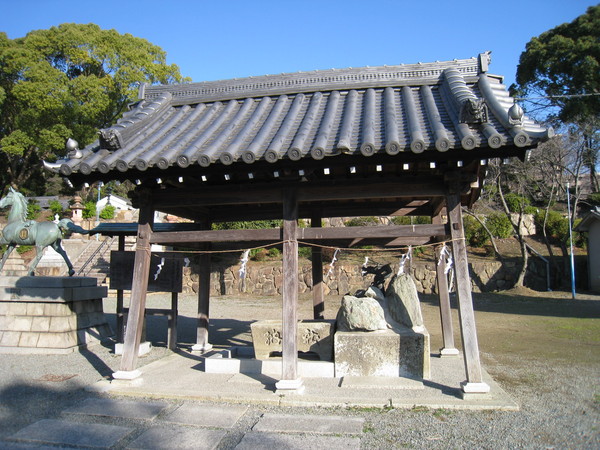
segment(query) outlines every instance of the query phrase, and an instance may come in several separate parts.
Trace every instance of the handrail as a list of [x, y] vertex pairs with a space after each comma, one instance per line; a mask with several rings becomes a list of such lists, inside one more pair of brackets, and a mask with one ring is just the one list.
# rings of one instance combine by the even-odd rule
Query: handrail
[[526, 248], [530, 251], [536, 256], [538, 257], [545, 263], [546, 267], [546, 276], [547, 290], [549, 293], [552, 289], [551, 290], [550, 269], [550, 263], [548, 259], [543, 256], [531, 246], [529, 244], [525, 243]]
[[95, 261], [100, 257], [104, 255], [107, 250], [111, 248], [115, 238], [114, 236], [109, 239], [105, 239], [100, 246], [99, 245], [89, 258], [85, 262], [77, 272], [77, 275], [81, 275], [85, 276], [91, 271], [91, 267], [87, 272], [84, 272], [87, 267], [94, 261]]

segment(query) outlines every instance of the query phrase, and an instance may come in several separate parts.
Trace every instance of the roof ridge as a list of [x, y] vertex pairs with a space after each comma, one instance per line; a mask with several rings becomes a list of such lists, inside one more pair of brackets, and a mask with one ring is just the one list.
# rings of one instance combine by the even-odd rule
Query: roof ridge
[[342, 89], [353, 89], [425, 84], [436, 84], [446, 68], [454, 68], [464, 76], [476, 76], [480, 73], [486, 72], [490, 61], [489, 51], [472, 58], [449, 61], [369, 67], [320, 70], [308, 72], [286, 73], [275, 75], [266, 75], [227, 80], [211, 81], [192, 83], [150, 86], [145, 84], [140, 90], [140, 97], [147, 100], [161, 96], [166, 92], [171, 92], [173, 105], [180, 105], [258, 96], [291, 94]]

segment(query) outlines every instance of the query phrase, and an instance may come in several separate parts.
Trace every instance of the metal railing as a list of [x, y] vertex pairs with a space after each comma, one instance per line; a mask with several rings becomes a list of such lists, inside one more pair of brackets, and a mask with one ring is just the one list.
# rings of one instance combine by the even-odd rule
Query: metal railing
[[92, 254], [77, 271], [76, 275], [81, 276], [87, 276], [91, 271], [96, 261], [101, 257], [103, 257], [106, 252], [110, 250], [115, 239], [115, 237], [111, 237], [110, 239], [105, 239], [96, 249]]

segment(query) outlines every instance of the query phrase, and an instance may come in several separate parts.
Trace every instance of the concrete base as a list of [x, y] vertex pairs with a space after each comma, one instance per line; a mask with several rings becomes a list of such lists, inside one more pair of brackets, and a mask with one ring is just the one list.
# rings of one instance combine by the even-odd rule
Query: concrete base
[[102, 299], [107, 295], [107, 288], [97, 286], [97, 279], [89, 277], [0, 277], [0, 353], [51, 354], [61, 354], [71, 352], [87, 346], [99, 343], [113, 335], [103, 313]]
[[464, 399], [474, 399], [484, 397], [490, 393], [490, 387], [487, 383], [483, 382], [476, 383], [468, 382], [461, 382], [461, 397]]
[[430, 379], [430, 343], [428, 331], [417, 333], [406, 327], [398, 327], [397, 329], [366, 332], [336, 332], [334, 348], [335, 356], [335, 371], [336, 377], [357, 376], [405, 377], [419, 379]]
[[440, 356], [443, 357], [454, 357], [459, 355], [459, 350], [455, 348], [444, 348], [440, 349]]
[[[204, 360], [204, 370], [206, 373], [235, 374], [239, 373], [244, 374], [259, 374], [271, 376], [275, 378], [280, 378], [282, 373], [282, 358], [271, 358], [267, 360], [261, 360], [253, 358], [254, 354], [251, 348], [241, 347], [232, 347], [231, 349], [218, 352], [208, 356]], [[333, 362], [323, 361], [314, 361], [298, 360], [298, 373], [300, 377], [305, 377], [334, 378], [334, 366]]]
[[[142, 356], [147, 354], [150, 352], [151, 348], [152, 347], [151, 342], [147, 341], [145, 342], [141, 342], [139, 348], [138, 352], [138, 356]], [[114, 347], [114, 351], [115, 355], [122, 355], [124, 350], [124, 344], [122, 343], [116, 343]]]
[[[297, 347], [299, 352], [311, 352], [318, 355], [321, 361], [332, 361], [333, 355], [333, 338], [335, 321], [331, 320], [304, 320], [297, 323]], [[252, 338], [255, 354], [257, 359], [267, 359], [274, 353], [278, 353], [282, 352], [282, 322], [279, 320], [264, 320], [251, 323]]]
[[275, 385], [276, 389], [276, 393], [280, 393], [283, 392], [287, 394], [291, 393], [298, 394], [304, 394], [305, 388], [302, 378], [299, 378], [294, 380], [282, 380], [278, 381]]
[[191, 347], [191, 351], [194, 352], [205, 353], [212, 350], [213, 349], [213, 345], [209, 343], [204, 343], [206, 344], [195, 344]]
[[136, 369], [137, 370], [129, 371], [118, 371], [113, 373], [112, 375], [113, 379], [118, 380], [133, 380], [141, 376], [141, 371]]

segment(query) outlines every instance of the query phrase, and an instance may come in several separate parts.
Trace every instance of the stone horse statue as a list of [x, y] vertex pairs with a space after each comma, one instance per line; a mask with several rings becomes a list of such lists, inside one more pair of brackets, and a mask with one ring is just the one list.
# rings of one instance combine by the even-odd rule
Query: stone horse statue
[[28, 270], [28, 275], [33, 277], [35, 268], [42, 257], [44, 248], [50, 246], [62, 256], [69, 269], [69, 276], [74, 276], [73, 266], [61, 244], [62, 232], [69, 229], [69, 224], [73, 223], [68, 219], [61, 219], [58, 224], [51, 222], [38, 222], [26, 219], [27, 211], [27, 202], [24, 196], [11, 187], [8, 194], [0, 200], [0, 208], [11, 207], [8, 217], [8, 223], [0, 232], [0, 243], [8, 246], [0, 262], [0, 272], [11, 253], [17, 245], [36, 245], [36, 256], [31, 263]]

